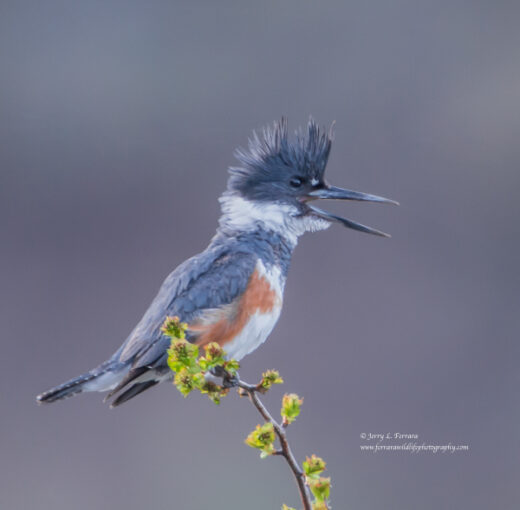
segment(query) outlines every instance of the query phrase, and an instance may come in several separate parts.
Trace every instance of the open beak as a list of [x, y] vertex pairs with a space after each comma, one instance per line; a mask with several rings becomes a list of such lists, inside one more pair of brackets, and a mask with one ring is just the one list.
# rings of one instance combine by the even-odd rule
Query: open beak
[[[320, 189], [311, 192], [307, 195], [309, 200], [321, 199], [344, 200], [364, 201], [373, 202], [387, 203], [395, 205], [400, 205], [395, 201], [378, 196], [327, 185]], [[363, 232], [389, 238], [391, 236], [378, 230], [327, 212], [310, 204], [307, 201], [307, 205], [315, 215], [326, 220], [340, 223], [349, 228]]]

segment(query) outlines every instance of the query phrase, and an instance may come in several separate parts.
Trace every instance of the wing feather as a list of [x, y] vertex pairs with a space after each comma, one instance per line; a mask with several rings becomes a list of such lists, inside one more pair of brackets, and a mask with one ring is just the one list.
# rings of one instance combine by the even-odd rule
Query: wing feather
[[160, 329], [166, 316], [179, 316], [181, 320], [189, 323], [204, 314], [206, 310], [219, 309], [233, 303], [245, 290], [250, 277], [256, 265], [257, 256], [249, 252], [238, 252], [222, 247], [208, 250], [190, 259], [181, 265], [167, 277], [146, 313], [117, 353], [120, 363], [131, 363], [132, 371], [143, 366], [167, 371], [166, 352], [171, 340], [160, 333]]

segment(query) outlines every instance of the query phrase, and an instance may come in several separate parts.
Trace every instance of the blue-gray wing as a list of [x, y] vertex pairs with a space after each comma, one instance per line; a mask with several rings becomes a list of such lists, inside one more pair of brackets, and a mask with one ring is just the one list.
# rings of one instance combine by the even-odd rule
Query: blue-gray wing
[[250, 277], [257, 263], [257, 257], [251, 252], [233, 250], [225, 246], [206, 249], [207, 250], [183, 263], [167, 277], [144, 316], [115, 355], [121, 363], [130, 363], [133, 369], [143, 367], [166, 368], [166, 352], [171, 341], [161, 333], [161, 326], [167, 316], [177, 316], [183, 321], [191, 323], [207, 309], [216, 309], [231, 303], [245, 291]]

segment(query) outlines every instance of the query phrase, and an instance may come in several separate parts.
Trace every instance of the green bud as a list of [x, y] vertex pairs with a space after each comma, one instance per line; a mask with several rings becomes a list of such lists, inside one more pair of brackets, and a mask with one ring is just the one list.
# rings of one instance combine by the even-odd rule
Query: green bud
[[214, 360], [218, 359], [219, 360], [223, 358], [224, 352], [223, 350], [218, 343], [214, 342], [211, 342], [204, 346], [205, 353], [208, 360]]
[[205, 356], [199, 359], [199, 364], [202, 370], [208, 371], [215, 367], [219, 365], [223, 366], [225, 362], [224, 357], [225, 353], [221, 347], [215, 342], [212, 342], [204, 346]]
[[292, 507], [290, 507], [285, 504], [283, 504], [282, 509], [283, 510], [297, 510]]
[[281, 384], [284, 382], [280, 375], [278, 371], [274, 370], [268, 370], [262, 374], [262, 379], [260, 383], [261, 388], [265, 390], [269, 390], [273, 384]]
[[179, 317], [175, 316], [168, 316], [165, 320], [160, 330], [167, 336], [178, 339], [185, 339], [185, 332], [188, 327], [186, 323], [180, 321]]
[[300, 399], [299, 396], [293, 393], [294, 394], [285, 394], [282, 401], [281, 415], [283, 419], [283, 424], [286, 425], [290, 424], [295, 421], [296, 417], [300, 414], [300, 408], [303, 403], [303, 399]]
[[168, 364], [171, 370], [175, 372], [188, 367], [196, 367], [198, 352], [198, 347], [195, 345], [190, 343], [183, 339], [172, 339], [170, 347], [168, 350]]
[[197, 387], [197, 382], [193, 374], [191, 374], [187, 368], [182, 368], [175, 374], [174, 381], [175, 385], [178, 389], [185, 397], [192, 391]]
[[249, 434], [245, 441], [246, 444], [253, 448], [262, 450], [261, 458], [273, 454], [274, 448], [275, 434], [273, 424], [269, 422], [267, 422], [262, 425], [257, 425], [254, 431]]
[[322, 502], [328, 499], [330, 495], [330, 489], [331, 481], [330, 477], [319, 477], [317, 478], [307, 478], [307, 483], [312, 493], [318, 502]]
[[224, 368], [230, 375], [235, 376], [237, 373], [240, 366], [239, 362], [233, 359], [226, 361], [223, 366]]
[[221, 386], [217, 385], [211, 381], [207, 381], [202, 375], [203, 381], [199, 387], [201, 393], [208, 395], [208, 398], [216, 404], [220, 404], [220, 399], [229, 393], [229, 389], [223, 388]]
[[309, 477], [316, 477], [326, 469], [326, 463], [319, 457], [313, 454], [311, 457], [307, 457], [303, 464], [303, 469], [305, 474]]

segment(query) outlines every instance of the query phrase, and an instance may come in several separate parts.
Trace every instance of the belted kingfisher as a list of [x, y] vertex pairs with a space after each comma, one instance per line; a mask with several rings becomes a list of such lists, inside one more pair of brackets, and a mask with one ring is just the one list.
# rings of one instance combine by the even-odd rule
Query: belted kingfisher
[[331, 186], [323, 178], [333, 139], [332, 130], [323, 130], [311, 118], [305, 131], [299, 129], [294, 140], [288, 138], [287, 121], [283, 119], [249, 139], [249, 150], [239, 149], [234, 153], [241, 165], [231, 168], [226, 190], [220, 198], [222, 212], [216, 234], [203, 252], [185, 261], [166, 278], [157, 295], [140, 321], [122, 345], [108, 360], [86, 373], [39, 395], [38, 402], [49, 403], [84, 392], [96, 391], [109, 392], [105, 400], [117, 394], [110, 407], [118, 406], [147, 389], [174, 376], [166, 363], [170, 338], [162, 334], [161, 328], [167, 316], [177, 316], [188, 325], [186, 339], [200, 346], [215, 341], [224, 348], [228, 357], [239, 360], [260, 346], [270, 334], [281, 313], [284, 288], [292, 254], [302, 233], [327, 229], [333, 221], [362, 232], [388, 237], [382, 232], [327, 212], [315, 206], [314, 201], [318, 199], [351, 200], [398, 204], [394, 201], [377, 196]]

